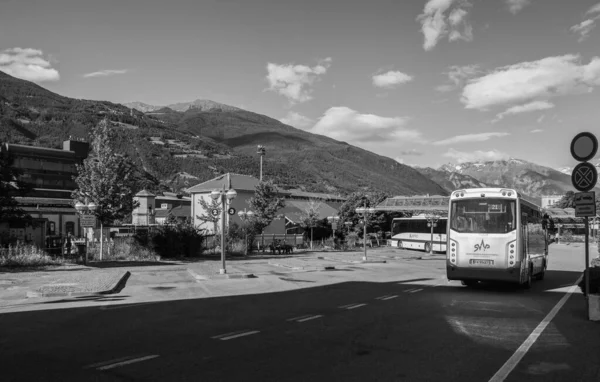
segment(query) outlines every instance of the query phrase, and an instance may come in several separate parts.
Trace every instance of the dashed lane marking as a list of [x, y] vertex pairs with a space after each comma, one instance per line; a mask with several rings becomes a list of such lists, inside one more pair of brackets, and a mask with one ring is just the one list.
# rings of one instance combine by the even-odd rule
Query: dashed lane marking
[[321, 315], [316, 315], [312, 316], [297, 320], [297, 322], [303, 322], [319, 318], [324, 317]]
[[343, 306], [339, 306], [339, 308], [344, 309], [345, 309], [351, 306], [356, 305], [356, 303], [351, 303], [353, 304], [348, 304]]
[[95, 368], [98, 370], [106, 370], [126, 365], [138, 362], [140, 362], [152, 359], [159, 357], [159, 355], [146, 355], [148, 356], [136, 357], [138, 358], [125, 357], [105, 362], [99, 363], [91, 365], [85, 368]]
[[420, 288], [410, 288], [412, 289], [408, 289], [403, 292], [405, 293], [409, 293], [419, 289]]
[[383, 295], [385, 296], [380, 296], [375, 298], [375, 299], [380, 300], [382, 300], [389, 296], [390, 295]]
[[536, 341], [548, 325], [567, 301], [574, 292], [582, 279], [582, 275], [579, 278], [571, 287], [567, 292], [548, 314], [533, 331], [515, 352], [507, 361], [496, 373], [488, 382], [503, 382], [518, 364]]
[[415, 293], [423, 290], [422, 287], [421, 289], [417, 289], [409, 291], [409, 293]]
[[349, 310], [361, 307], [367, 305], [366, 303], [361, 303], [363, 304], [358, 304], [350, 306], [345, 308], [347, 310]]
[[392, 296], [388, 296], [382, 299], [382, 300], [386, 301], [384, 300], [389, 300], [395, 298], [399, 297], [397, 296], [399, 295], [390, 295]]
[[236, 334], [230, 333], [213, 337], [211, 338], [215, 339], [223, 340], [229, 340], [237, 338], [255, 334], [261, 332], [259, 331], [245, 331], [243, 332], [237, 332]]
[[310, 315], [304, 315], [302, 316], [295, 317], [293, 318], [287, 319], [287, 321], [295, 321], [305, 318], [312, 316]]

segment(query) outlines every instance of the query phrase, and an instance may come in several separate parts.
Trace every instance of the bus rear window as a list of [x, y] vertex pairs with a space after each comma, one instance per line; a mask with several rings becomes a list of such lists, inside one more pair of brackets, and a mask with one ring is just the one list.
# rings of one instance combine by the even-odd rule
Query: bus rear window
[[516, 229], [516, 203], [514, 200], [496, 199], [465, 199], [453, 201], [451, 207], [451, 211], [450, 222], [452, 230], [463, 233], [507, 233]]

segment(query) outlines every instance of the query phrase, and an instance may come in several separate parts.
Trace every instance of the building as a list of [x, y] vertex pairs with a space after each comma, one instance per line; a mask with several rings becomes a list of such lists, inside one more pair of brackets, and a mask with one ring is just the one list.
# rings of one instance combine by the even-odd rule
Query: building
[[[205, 229], [210, 233], [218, 232], [221, 222], [220, 215], [214, 218], [215, 222], [206, 222], [202, 217], [207, 217], [210, 212], [204, 209], [201, 202], [210, 207], [213, 201], [210, 195], [213, 190], [234, 189], [237, 193], [237, 197], [230, 202], [235, 211], [233, 215], [226, 214], [226, 225], [233, 223], [240, 225], [245, 224], [237, 214], [241, 210], [250, 210], [249, 201], [254, 195], [258, 179], [248, 175], [229, 173], [194, 186], [187, 190], [191, 195], [192, 203], [191, 212], [194, 225], [199, 228]], [[284, 218], [277, 218], [263, 230], [265, 234], [282, 234], [297, 227], [301, 216], [307, 209], [310, 201], [317, 201], [320, 205], [319, 211], [320, 217], [324, 219], [328, 216], [336, 215], [339, 208], [346, 198], [329, 194], [311, 193], [298, 190], [286, 190], [279, 193], [285, 200], [286, 206], [278, 212]]]
[[139, 205], [132, 213], [132, 225], [165, 224], [170, 216], [180, 221], [188, 221], [191, 215], [191, 198], [183, 196], [180, 194], [165, 192], [161, 195], [155, 195], [146, 190], [142, 190], [135, 195], [134, 199], [138, 201]]
[[31, 215], [36, 225], [32, 227], [26, 227], [24, 223], [14, 222], [3, 225], [0, 229], [7, 230], [11, 237], [24, 241], [30, 241], [42, 246], [45, 242], [46, 236], [64, 236], [69, 232], [76, 236], [82, 235], [83, 231], [79, 223], [79, 217], [74, 208], [71, 196], [72, 191], [77, 188], [74, 179], [77, 175], [76, 165], [81, 164], [88, 155], [89, 149], [89, 143], [79, 139], [70, 139], [63, 142], [63, 149], [59, 149], [4, 143], [0, 149], [0, 155], [7, 157], [12, 157], [14, 167], [21, 169], [23, 173], [19, 180], [29, 185], [33, 189], [24, 197], [16, 197], [20, 207]]
[[547, 208], [551, 207], [556, 203], [562, 199], [564, 195], [542, 195], [541, 200], [541, 208]]

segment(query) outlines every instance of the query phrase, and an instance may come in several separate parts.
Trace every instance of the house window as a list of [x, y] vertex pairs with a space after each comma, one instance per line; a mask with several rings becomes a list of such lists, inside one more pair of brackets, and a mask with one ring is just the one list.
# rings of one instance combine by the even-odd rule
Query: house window
[[162, 209], [166, 209], [168, 208], [168, 204], [166, 203], [162, 203], [161, 206]]

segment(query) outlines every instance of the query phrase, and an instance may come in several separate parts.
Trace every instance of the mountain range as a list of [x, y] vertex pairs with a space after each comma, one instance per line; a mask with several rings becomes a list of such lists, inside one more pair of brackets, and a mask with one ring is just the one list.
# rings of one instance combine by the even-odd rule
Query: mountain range
[[0, 72], [0, 141], [57, 148], [70, 136], [89, 139], [90, 128], [103, 119], [107, 119], [119, 137], [113, 144], [116, 150], [132, 159], [140, 173], [140, 188], [175, 191], [229, 172], [260, 176], [260, 159], [256, 152], [257, 145], [266, 146], [263, 168], [264, 177], [273, 180], [284, 189], [294, 188], [314, 192], [324, 192], [343, 195], [356, 191], [382, 191], [393, 195], [448, 194], [445, 189], [416, 170], [394, 160], [324, 136], [313, 134], [284, 124], [272, 118], [234, 107], [203, 100], [160, 107], [136, 103], [127, 106], [106, 101], [81, 100], [60, 96], [36, 84]]

